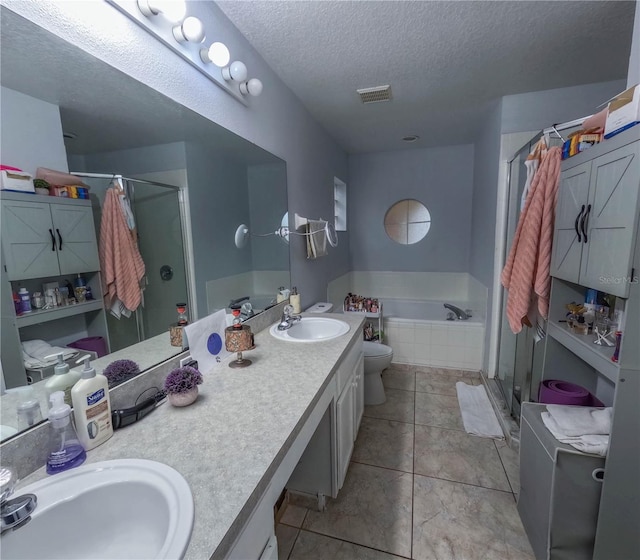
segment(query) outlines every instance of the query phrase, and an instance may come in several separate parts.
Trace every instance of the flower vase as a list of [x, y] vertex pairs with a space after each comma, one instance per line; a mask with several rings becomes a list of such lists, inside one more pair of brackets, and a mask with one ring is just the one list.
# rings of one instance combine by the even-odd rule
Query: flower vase
[[186, 392], [180, 393], [172, 393], [168, 394], [168, 399], [171, 405], [178, 407], [182, 407], [187, 406], [191, 404], [197, 399], [198, 395], [198, 388], [197, 386], [192, 389]]

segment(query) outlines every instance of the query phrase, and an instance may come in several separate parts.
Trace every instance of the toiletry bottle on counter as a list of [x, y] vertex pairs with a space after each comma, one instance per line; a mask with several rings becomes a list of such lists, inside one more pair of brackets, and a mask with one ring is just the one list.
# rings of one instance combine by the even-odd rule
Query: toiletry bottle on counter
[[27, 313], [32, 311], [31, 303], [30, 299], [30, 295], [27, 289], [23, 287], [21, 287], [18, 292], [18, 295], [20, 299], [20, 306], [22, 313]]
[[72, 406], [71, 393], [72, 387], [79, 381], [81, 376], [79, 372], [75, 371], [70, 371], [69, 365], [64, 361], [64, 357], [62, 352], [45, 357], [47, 358], [56, 357], [58, 361], [54, 369], [54, 375], [48, 379], [45, 385], [45, 390], [48, 398], [55, 392], [62, 391], [64, 395], [64, 402], [68, 405]]
[[103, 443], [113, 435], [108, 383], [107, 378], [103, 375], [96, 375], [95, 369], [91, 367], [90, 361], [91, 357], [88, 355], [77, 362], [84, 361], [84, 368], [81, 373], [82, 377], [71, 390], [75, 421], [81, 443], [87, 451], [92, 449]]
[[300, 295], [297, 290], [297, 287], [293, 286], [291, 290], [291, 293], [289, 297], [289, 302], [293, 308], [293, 313], [297, 314], [301, 314], [301, 304]]
[[284, 294], [285, 294], [285, 290], [284, 286], [278, 287], [278, 291], [276, 297], [276, 303], [280, 303], [287, 299]]
[[71, 407], [64, 403], [64, 395], [63, 391], [56, 391], [50, 397], [51, 408], [48, 415], [52, 430], [49, 452], [46, 464], [46, 470], [48, 474], [56, 474], [82, 464], [86, 458], [86, 452], [81, 444], [71, 421]]

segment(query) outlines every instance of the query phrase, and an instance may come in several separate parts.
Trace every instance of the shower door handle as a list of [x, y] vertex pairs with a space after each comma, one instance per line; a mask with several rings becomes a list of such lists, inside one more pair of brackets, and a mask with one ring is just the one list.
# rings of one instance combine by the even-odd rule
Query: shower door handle
[[578, 238], [578, 243], [582, 242], [581, 234], [580, 233], [579, 228], [579, 224], [581, 217], [585, 210], [585, 205], [582, 205], [580, 212], [576, 218], [574, 225], [575, 230]]

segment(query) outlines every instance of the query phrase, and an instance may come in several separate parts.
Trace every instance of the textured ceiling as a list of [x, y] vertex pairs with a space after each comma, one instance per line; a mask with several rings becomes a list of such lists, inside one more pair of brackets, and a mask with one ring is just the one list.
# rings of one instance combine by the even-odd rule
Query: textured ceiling
[[[217, 1], [222, 10], [335, 140], [351, 153], [408, 148], [399, 138], [416, 133], [422, 138], [410, 147], [468, 142], [475, 132], [487, 101], [506, 95], [625, 78], [628, 68], [635, 1], [509, 1], [268, 1]], [[362, 106], [355, 89], [387, 84], [392, 85], [393, 101]]]
[[273, 155], [166, 97], [155, 90], [139, 82], [8, 10], [2, 6], [0, 10], [0, 51], [1, 55], [0, 82], [4, 86], [59, 106], [64, 131], [78, 134], [78, 139], [65, 141], [68, 153], [81, 155], [189, 140], [215, 148], [216, 154], [244, 163], [264, 163], [278, 160]]

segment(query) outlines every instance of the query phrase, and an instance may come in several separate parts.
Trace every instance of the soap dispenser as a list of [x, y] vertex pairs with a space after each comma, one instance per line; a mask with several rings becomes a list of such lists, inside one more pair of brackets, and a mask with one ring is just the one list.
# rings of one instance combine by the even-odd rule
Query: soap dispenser
[[76, 426], [79, 438], [84, 448], [88, 451], [103, 443], [113, 435], [113, 428], [111, 420], [108, 380], [104, 375], [97, 375], [95, 370], [90, 363], [91, 356], [87, 355], [76, 363], [84, 362], [84, 368], [81, 372], [81, 379], [76, 383], [71, 392]]
[[55, 391], [62, 391], [64, 394], [64, 402], [71, 407], [71, 388], [79, 381], [81, 374], [76, 371], [70, 371], [69, 365], [64, 361], [64, 357], [62, 352], [45, 357], [47, 358], [56, 357], [58, 361], [54, 368], [54, 374], [45, 384], [45, 390], [48, 400]]
[[81, 444], [71, 421], [71, 407], [64, 403], [64, 393], [56, 390], [50, 397], [51, 408], [49, 412], [49, 420], [52, 428], [49, 452], [46, 464], [46, 470], [48, 474], [56, 474], [82, 464], [86, 458], [86, 452]]

